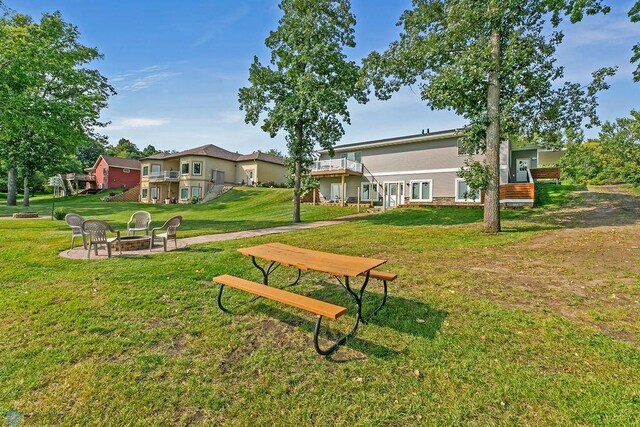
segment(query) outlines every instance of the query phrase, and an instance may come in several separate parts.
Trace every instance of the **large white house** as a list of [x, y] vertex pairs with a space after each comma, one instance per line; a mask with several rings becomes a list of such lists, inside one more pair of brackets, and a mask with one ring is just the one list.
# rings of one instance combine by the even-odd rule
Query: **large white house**
[[[457, 175], [469, 156], [462, 152], [459, 139], [462, 134], [458, 129], [441, 131], [340, 145], [336, 146], [334, 157], [330, 157], [328, 151], [321, 151], [319, 160], [314, 163], [311, 174], [320, 181], [316, 201], [346, 204], [358, 201], [365, 203], [381, 202], [386, 207], [421, 204], [458, 204], [481, 203], [481, 195], [471, 193], [464, 180]], [[559, 159], [561, 152], [548, 151], [533, 147], [517, 148], [506, 142], [501, 145], [501, 175], [501, 199], [502, 203], [533, 204], [534, 194], [533, 179], [539, 165], [551, 164]], [[473, 159], [484, 160], [484, 155], [473, 155]]]

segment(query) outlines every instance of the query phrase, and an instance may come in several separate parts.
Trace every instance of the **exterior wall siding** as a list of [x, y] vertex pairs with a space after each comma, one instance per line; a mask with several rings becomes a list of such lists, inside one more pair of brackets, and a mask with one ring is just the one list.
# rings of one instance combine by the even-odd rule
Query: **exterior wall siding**
[[273, 182], [277, 184], [283, 184], [287, 182], [287, 168], [284, 166], [258, 160], [257, 162], [258, 178], [259, 181], [265, 183], [269, 182]]
[[141, 172], [139, 170], [129, 169], [129, 173], [125, 173], [123, 168], [113, 167], [108, 166], [104, 159], [101, 157], [94, 173], [96, 177], [95, 188], [110, 189], [127, 189], [139, 185]]
[[554, 164], [559, 161], [564, 153], [563, 151], [554, 151], [540, 150], [538, 153], [538, 167], [543, 167], [549, 165]]
[[[453, 202], [455, 197], [457, 173], [464, 165], [469, 156], [464, 154], [458, 155], [458, 138], [447, 138], [440, 140], [435, 140], [368, 148], [364, 147], [352, 147], [348, 151], [360, 151], [362, 155], [362, 160], [365, 170], [362, 177], [347, 177], [346, 198], [355, 198], [362, 182], [369, 182], [373, 179], [380, 184], [401, 181], [406, 203], [410, 202], [410, 181], [431, 180], [431, 197], [434, 203], [446, 199]], [[326, 200], [330, 197], [331, 183], [340, 183], [340, 177], [336, 178], [321, 178], [319, 190]], [[509, 147], [506, 142], [501, 148], [501, 161], [504, 165], [501, 175], [501, 181], [508, 182], [508, 159]], [[472, 159], [480, 161], [484, 159], [484, 155], [473, 155]], [[321, 160], [328, 159], [329, 155], [322, 153]], [[429, 202], [415, 202], [424, 204]]]

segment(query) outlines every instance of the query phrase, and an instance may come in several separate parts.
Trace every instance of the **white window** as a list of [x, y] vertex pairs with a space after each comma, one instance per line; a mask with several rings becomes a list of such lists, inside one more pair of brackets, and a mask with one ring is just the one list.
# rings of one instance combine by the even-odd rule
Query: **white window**
[[192, 187], [191, 188], [191, 196], [194, 197], [198, 197], [198, 200], [201, 196], [201, 188], [198, 186], [194, 186]]
[[[464, 179], [460, 178], [456, 178], [455, 189], [455, 202], [480, 202], [480, 195], [478, 190], [474, 191], [471, 190]], [[468, 197], [465, 199], [465, 195]]]
[[182, 163], [181, 166], [181, 174], [189, 174], [189, 163]]
[[146, 200], [148, 197], [148, 190], [147, 188], [143, 188], [141, 191], [141, 199], [142, 199]]
[[427, 179], [429, 180], [410, 181], [410, 201], [421, 201], [432, 202], [432, 179]]
[[189, 195], [189, 188], [187, 187], [181, 187], [180, 190], [180, 198], [181, 200], [185, 200], [188, 199]]
[[156, 176], [160, 174], [161, 169], [161, 165], [159, 164], [152, 164], [151, 167], [151, 171], [152, 175], [156, 175]]
[[362, 153], [361, 151], [358, 151], [354, 152], [339, 153], [336, 158], [344, 158], [348, 160], [353, 161], [360, 163], [362, 163]]
[[148, 176], [149, 172], [149, 167], [150, 166], [147, 165], [143, 166], [142, 173], [143, 176]]
[[379, 197], [378, 190], [378, 183], [361, 183], [361, 201], [371, 201], [371, 195], [373, 195], [373, 201], [377, 201]]
[[192, 174], [195, 175], [202, 175], [202, 173], [201, 169], [202, 165], [201, 162], [193, 162], [192, 169]]
[[158, 197], [159, 192], [157, 187], [152, 187], [151, 190], [151, 195], [152, 199], [157, 199]]

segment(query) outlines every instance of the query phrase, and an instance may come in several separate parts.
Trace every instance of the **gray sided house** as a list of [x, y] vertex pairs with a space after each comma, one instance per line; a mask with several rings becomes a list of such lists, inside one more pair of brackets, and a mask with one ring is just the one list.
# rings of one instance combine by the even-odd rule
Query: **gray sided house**
[[[481, 204], [482, 195], [472, 193], [458, 173], [469, 156], [462, 152], [459, 142], [460, 131], [455, 130], [442, 131], [335, 146], [335, 154], [332, 159], [326, 151], [321, 151], [319, 159], [313, 164], [311, 173], [320, 183], [315, 202], [325, 203], [360, 203], [381, 204], [386, 207], [418, 205], [458, 205]], [[532, 172], [541, 164], [556, 162], [560, 152], [551, 152], [529, 147], [513, 149], [507, 141], [501, 147], [501, 201], [506, 204], [533, 205], [534, 193]], [[484, 160], [484, 155], [473, 155], [474, 160]]]

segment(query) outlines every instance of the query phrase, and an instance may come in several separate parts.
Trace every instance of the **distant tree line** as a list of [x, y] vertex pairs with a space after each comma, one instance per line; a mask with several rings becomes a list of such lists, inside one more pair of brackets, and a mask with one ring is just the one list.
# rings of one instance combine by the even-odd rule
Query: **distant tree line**
[[566, 145], [566, 152], [557, 165], [562, 168], [563, 177], [579, 184], [608, 184], [625, 182], [640, 187], [640, 112], [632, 111], [631, 117], [618, 119], [614, 122], [608, 122], [604, 123], [597, 139], [589, 139], [585, 141], [578, 137], [576, 141], [569, 141]]

